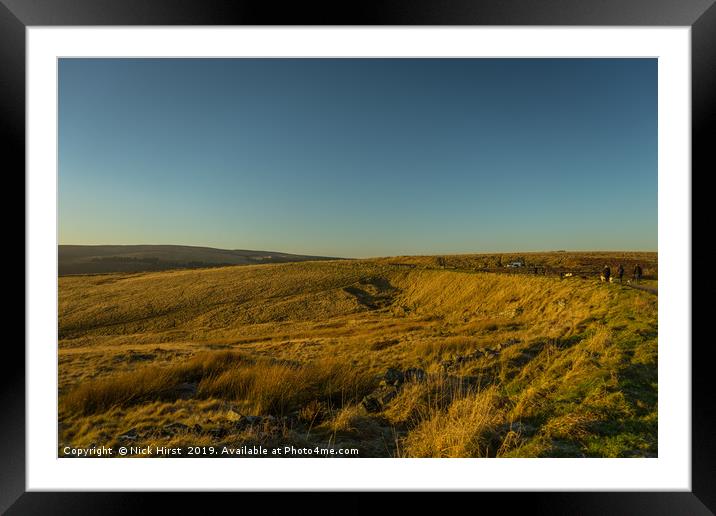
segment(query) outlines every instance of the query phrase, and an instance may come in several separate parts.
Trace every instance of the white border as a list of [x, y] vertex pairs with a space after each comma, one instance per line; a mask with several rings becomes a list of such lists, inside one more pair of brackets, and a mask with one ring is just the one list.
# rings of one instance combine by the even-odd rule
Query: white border
[[[691, 322], [690, 317], [690, 29], [686, 27], [661, 28], [555, 27], [514, 28], [496, 27], [307, 28], [236, 28], [232, 27], [172, 28], [62, 28], [30, 27], [27, 33], [27, 264], [27, 490], [285, 490], [324, 489], [419, 490], [691, 490], [690, 369]], [[131, 459], [56, 459], [56, 345], [57, 341], [56, 276], [56, 59], [61, 56], [198, 56], [339, 56], [612, 57], [659, 57], [659, 270], [659, 459], [280, 459]]]

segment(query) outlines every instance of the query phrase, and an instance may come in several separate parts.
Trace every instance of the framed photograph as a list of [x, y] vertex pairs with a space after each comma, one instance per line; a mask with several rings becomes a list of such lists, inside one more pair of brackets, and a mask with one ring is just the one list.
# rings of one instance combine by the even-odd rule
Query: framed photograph
[[3, 378], [2, 505], [10, 513], [77, 513], [77, 504], [91, 496], [93, 513], [141, 507], [142, 491], [362, 491], [531, 492], [522, 499], [531, 506], [557, 512], [628, 513], [707, 514], [714, 510], [714, 442], [705, 350], [693, 346], [692, 274], [707, 266], [692, 245], [693, 169], [709, 167], [716, 81], [716, 9], [709, 0], [653, 5], [637, 1], [604, 5], [584, 1], [565, 6], [464, 2], [440, 9], [420, 3], [362, 6], [355, 14], [314, 10], [271, 12], [255, 6], [158, 2], [145, 5], [5, 1], [2, 12], [3, 111], [26, 188], [26, 348], [13, 363], [26, 365]]

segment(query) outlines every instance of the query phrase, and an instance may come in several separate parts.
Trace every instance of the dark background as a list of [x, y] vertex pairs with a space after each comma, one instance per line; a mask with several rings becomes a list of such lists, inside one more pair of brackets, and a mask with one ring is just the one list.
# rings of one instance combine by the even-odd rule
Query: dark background
[[[442, 2], [424, 0], [354, 1], [333, 2], [328, 5], [316, 2], [293, 2], [285, 6], [269, 0], [262, 2], [211, 0], [0, 0], [0, 127], [2, 132], [5, 227], [14, 230], [15, 195], [22, 190], [24, 198], [25, 27], [35, 25], [624, 25], [692, 26], [692, 207], [705, 205], [694, 201], [711, 193], [705, 187], [706, 175], [716, 169], [712, 150], [716, 134], [716, 9], [712, 0], [457, 0]], [[698, 281], [692, 283], [692, 317], [694, 333], [692, 351], [692, 493], [508, 493], [450, 494], [437, 510], [461, 511], [460, 506], [471, 507], [471, 512], [517, 510], [529, 514], [631, 514], [686, 515], [713, 514], [716, 509], [716, 448], [710, 339], [697, 336], [707, 324], [714, 287], [708, 276], [711, 260], [702, 240], [698, 244], [694, 236], [710, 236], [710, 213], [692, 214], [692, 271]], [[12, 514], [127, 514], [149, 509], [151, 503], [160, 503], [162, 514], [205, 514], [215, 504], [228, 511], [278, 513], [276, 494], [198, 494], [84, 493], [25, 493], [25, 400], [24, 351], [17, 338], [5, 338], [0, 379], [0, 510]], [[287, 511], [362, 514], [388, 509], [384, 495], [348, 493], [338, 499], [325, 493], [305, 493], [292, 495]], [[408, 494], [391, 501], [401, 513], [426, 505], [425, 494]], [[20, 277], [8, 271], [9, 278]], [[688, 346], [690, 342], [670, 344]]]

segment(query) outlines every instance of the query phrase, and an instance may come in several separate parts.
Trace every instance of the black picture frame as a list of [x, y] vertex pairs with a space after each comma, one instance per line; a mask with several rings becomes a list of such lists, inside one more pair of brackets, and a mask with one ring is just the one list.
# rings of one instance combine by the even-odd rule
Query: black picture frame
[[[5, 136], [5, 178], [18, 177], [25, 166], [25, 29], [29, 26], [140, 25], [444, 25], [691, 26], [692, 47], [692, 203], [698, 195], [706, 195], [706, 189], [698, 187], [707, 173], [715, 170], [712, 148], [716, 131], [716, 7], [713, 0], [461, 0], [440, 3], [423, 0], [395, 0], [379, 2], [347, 0], [326, 5], [311, 3], [290, 3], [279, 8], [271, 2], [203, 0], [0, 0], [0, 118]], [[524, 504], [531, 514], [713, 514], [716, 510], [716, 433], [714, 426], [713, 384], [708, 356], [709, 340], [692, 347], [692, 492], [607, 493], [482, 493], [478, 496], [503, 505], [507, 497], [511, 507]], [[25, 354], [16, 341], [5, 342], [4, 357], [10, 365], [0, 375], [0, 510], [9, 514], [122, 514], [144, 509], [148, 501], [160, 497], [165, 511], [181, 514], [208, 507], [205, 494], [190, 498], [188, 494], [25, 492]], [[302, 493], [298, 504], [308, 504], [313, 512], [323, 509], [345, 512], [365, 512], [381, 502], [369, 500], [372, 495], [350, 493], [352, 500], [336, 506], [321, 493]], [[268, 507], [274, 494], [241, 495], [242, 510]], [[707, 270], [708, 255], [692, 240], [692, 271]], [[707, 322], [709, 304], [692, 302], [693, 329]], [[692, 236], [705, 222], [693, 215]], [[211, 494], [224, 504], [234, 494]], [[411, 503], [422, 504], [422, 496], [413, 494]]]

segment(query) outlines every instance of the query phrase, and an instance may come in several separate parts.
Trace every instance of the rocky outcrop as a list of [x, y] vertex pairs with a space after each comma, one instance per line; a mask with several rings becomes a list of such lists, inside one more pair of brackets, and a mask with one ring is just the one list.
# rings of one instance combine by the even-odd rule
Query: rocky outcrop
[[499, 355], [504, 348], [522, 342], [518, 339], [508, 339], [508, 340], [490, 347], [481, 348], [471, 353], [458, 355], [452, 358], [440, 362], [441, 367], [446, 370], [454, 369], [465, 363], [485, 357], [486, 358], [493, 358]]
[[417, 368], [409, 368], [403, 371], [399, 369], [391, 367], [382, 375], [379, 387], [370, 394], [364, 397], [361, 403], [366, 410], [373, 413], [382, 411], [400, 392], [406, 382], [422, 382], [427, 381], [427, 374], [423, 369]]

